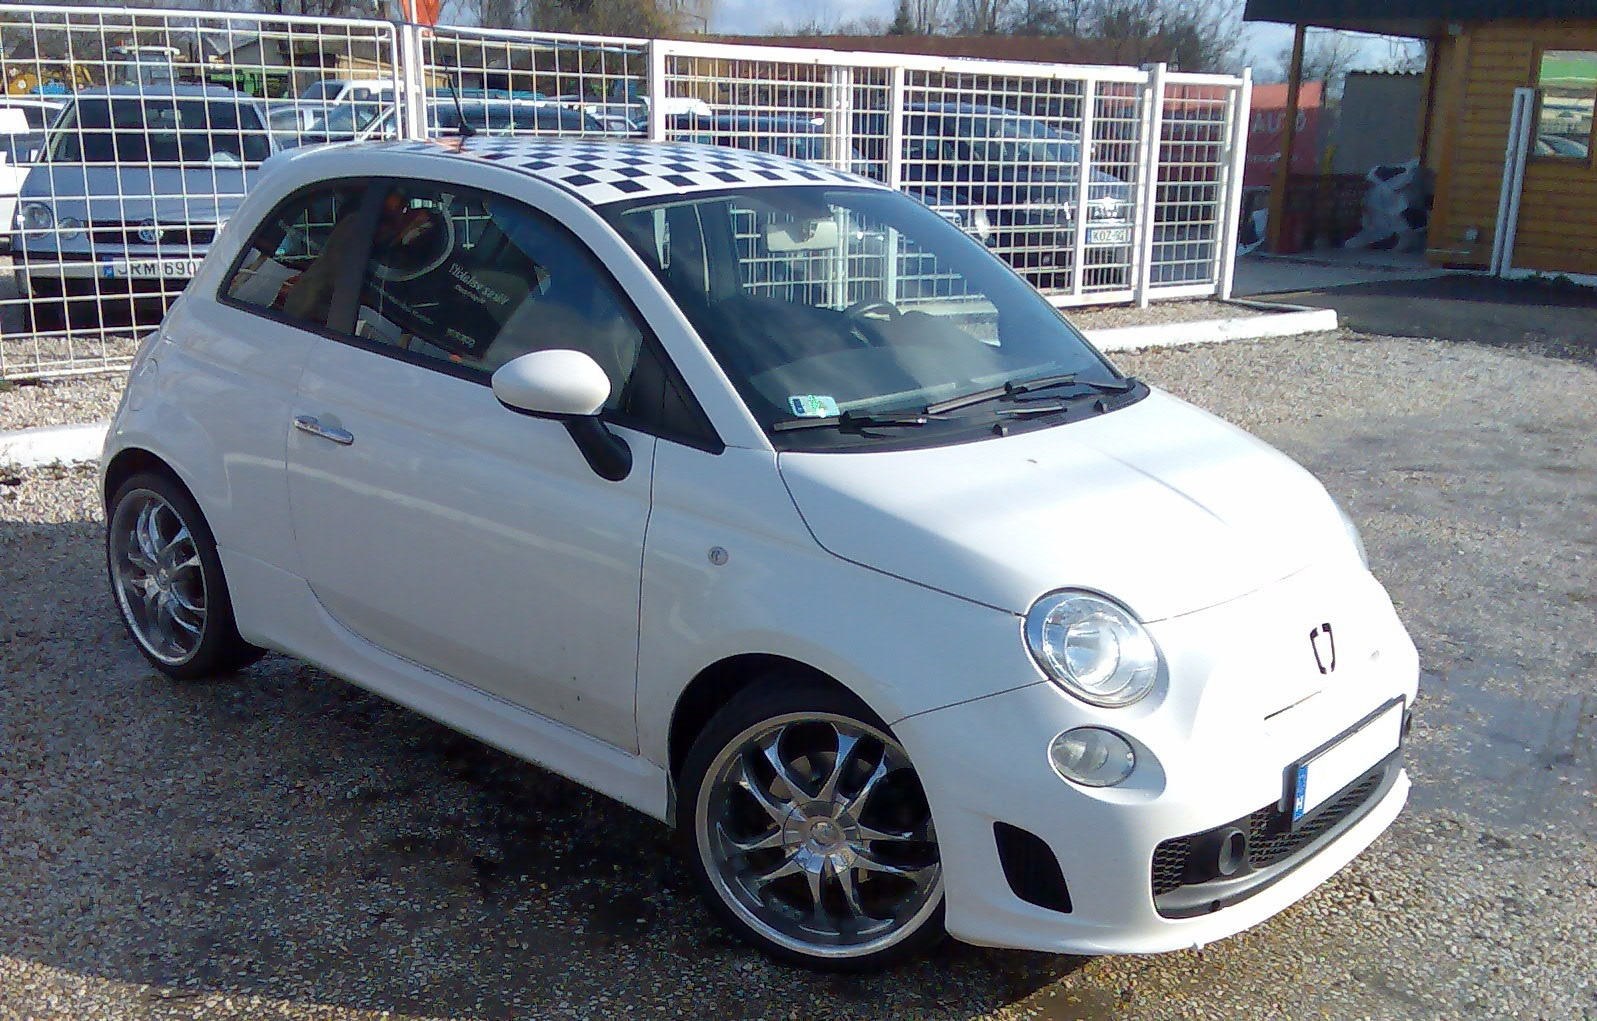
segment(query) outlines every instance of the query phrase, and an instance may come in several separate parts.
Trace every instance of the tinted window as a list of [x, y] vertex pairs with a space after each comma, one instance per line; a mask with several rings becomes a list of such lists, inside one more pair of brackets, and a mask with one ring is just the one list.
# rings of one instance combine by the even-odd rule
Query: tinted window
[[576, 349], [593, 356], [612, 381], [611, 411], [622, 407], [644, 337], [632, 313], [591, 253], [567, 231], [517, 202], [476, 192], [433, 185], [396, 186], [385, 197], [361, 290], [356, 332], [364, 339], [458, 367], [481, 380], [513, 357], [535, 350]]
[[288, 199], [265, 220], [252, 239], [225, 290], [227, 297], [244, 304], [270, 310], [290, 319], [312, 325], [325, 325], [339, 268], [363, 255], [360, 219], [356, 214], [363, 191], [347, 185], [317, 189]]
[[74, 104], [57, 127], [52, 161], [94, 163], [206, 163], [220, 165], [261, 162], [271, 154], [270, 138], [256, 109], [236, 102], [148, 97], [85, 99]]

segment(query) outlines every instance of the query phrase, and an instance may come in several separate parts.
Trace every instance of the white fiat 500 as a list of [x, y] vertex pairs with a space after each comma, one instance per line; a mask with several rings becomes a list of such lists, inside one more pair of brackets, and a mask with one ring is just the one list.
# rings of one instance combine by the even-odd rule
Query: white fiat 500
[[272, 648], [307, 661], [677, 826], [705, 900], [730, 929], [774, 956], [816, 967], [866, 970], [922, 950], [944, 933], [975, 944], [1090, 954], [1161, 951], [1208, 943], [1270, 917], [1326, 880], [1393, 822], [1410, 788], [1398, 758], [1417, 681], [1417, 655], [1346, 518], [1312, 476], [1256, 439], [1118, 371], [984, 246], [915, 200], [851, 175], [754, 152], [644, 143], [476, 139], [299, 150], [274, 157], [135, 366], [103, 456], [110, 582], [134, 640], [159, 670], [181, 679], [228, 671]]

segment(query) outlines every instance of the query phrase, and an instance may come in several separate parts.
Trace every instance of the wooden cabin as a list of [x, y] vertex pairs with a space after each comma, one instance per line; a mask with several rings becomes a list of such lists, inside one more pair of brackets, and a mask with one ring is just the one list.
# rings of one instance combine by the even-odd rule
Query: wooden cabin
[[1505, 167], [1511, 188], [1515, 177], [1508, 147], [1516, 89], [1536, 90], [1516, 218], [1512, 224], [1511, 270], [1597, 279], [1597, 164], [1593, 158], [1593, 110], [1597, 95], [1597, 0], [1378, 0], [1248, 0], [1246, 19], [1412, 37], [1427, 41], [1426, 91], [1414, 153], [1434, 175], [1435, 195], [1427, 242], [1427, 257], [1437, 265], [1476, 269], [1493, 269], [1493, 251], [1504, 197]]

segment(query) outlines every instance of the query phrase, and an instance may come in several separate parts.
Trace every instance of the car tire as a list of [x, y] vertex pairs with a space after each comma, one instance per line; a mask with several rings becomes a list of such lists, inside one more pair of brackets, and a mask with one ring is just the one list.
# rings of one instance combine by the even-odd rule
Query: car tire
[[775, 958], [817, 970], [859, 972], [878, 971], [924, 953], [945, 935], [942, 871], [930, 809], [907, 753], [888, 729], [857, 698], [804, 677], [780, 673], [742, 690], [711, 718], [694, 741], [681, 768], [679, 821], [693, 878], [713, 913], [739, 937]]
[[200, 510], [183, 486], [165, 474], [147, 472], [134, 475], [119, 486], [109, 505], [106, 544], [108, 575], [117, 609], [141, 653], [161, 672], [177, 680], [195, 680], [233, 671], [259, 658], [265, 651], [246, 643], [238, 633], [214, 537]]

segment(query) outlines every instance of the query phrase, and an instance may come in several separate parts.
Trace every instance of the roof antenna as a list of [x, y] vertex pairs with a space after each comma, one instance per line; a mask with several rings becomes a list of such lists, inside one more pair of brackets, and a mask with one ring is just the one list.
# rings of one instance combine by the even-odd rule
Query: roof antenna
[[460, 95], [460, 68], [457, 60], [445, 59], [443, 64], [453, 70], [453, 74], [449, 79], [450, 90], [457, 114], [457, 136], [464, 138], [471, 137], [478, 132], [468, 123], [463, 110]]

